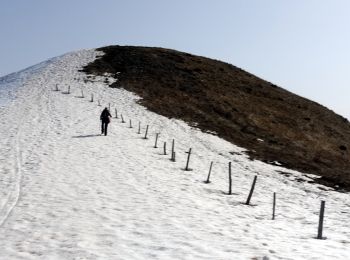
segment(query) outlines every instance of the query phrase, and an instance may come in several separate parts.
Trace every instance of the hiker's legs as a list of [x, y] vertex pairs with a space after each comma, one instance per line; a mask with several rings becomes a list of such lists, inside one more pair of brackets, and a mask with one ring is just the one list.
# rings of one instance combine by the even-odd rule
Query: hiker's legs
[[106, 137], [107, 134], [108, 122], [106, 122], [104, 128], [104, 133]]
[[105, 133], [104, 132], [104, 123], [105, 122], [101, 121], [101, 134]]

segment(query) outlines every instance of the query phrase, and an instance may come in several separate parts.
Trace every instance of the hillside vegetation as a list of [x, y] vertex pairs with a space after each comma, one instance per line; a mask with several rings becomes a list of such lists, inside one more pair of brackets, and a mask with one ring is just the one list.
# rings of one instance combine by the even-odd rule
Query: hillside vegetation
[[247, 149], [251, 158], [271, 163], [278, 162], [284, 166], [293, 169], [322, 176], [316, 181], [339, 188], [350, 189], [350, 177], [349, 173], [350, 165], [349, 155], [350, 143], [350, 126], [347, 120], [321, 105], [301, 97], [257, 77], [237, 67], [223, 62], [172, 50], [159, 48], [120, 46], [109, 46], [97, 49], [106, 53], [84, 68], [84, 72], [94, 75], [103, 75], [107, 72], [119, 80], [109, 86], [115, 88], [122, 87], [137, 94], [142, 98], [140, 102], [150, 110], [167, 117], [181, 119], [207, 132], [215, 132], [218, 136]]

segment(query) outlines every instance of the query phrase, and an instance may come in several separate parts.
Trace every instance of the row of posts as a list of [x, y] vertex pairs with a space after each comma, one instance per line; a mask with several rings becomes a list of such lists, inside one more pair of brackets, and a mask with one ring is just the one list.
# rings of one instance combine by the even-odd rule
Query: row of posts
[[[321, 205], [319, 217], [319, 221], [317, 239], [325, 239], [323, 236], [323, 227], [324, 217], [325, 201], [321, 201]], [[246, 200], [245, 205], [250, 205], [251, 199], [253, 195], [255, 187], [257, 180], [257, 176], [254, 176], [250, 191]], [[233, 163], [229, 162], [228, 169], [229, 173], [228, 180], [229, 180], [228, 195], [232, 195], [232, 164]], [[272, 208], [272, 220], [275, 220], [276, 212], [276, 192], [273, 193]], [[192, 150], [192, 148], [190, 148], [187, 153], [186, 165], [184, 169], [186, 171], [190, 171], [192, 170], [189, 166]], [[211, 161], [207, 178], [204, 183], [208, 184], [211, 182], [210, 179], [213, 166], [213, 162]], [[175, 145], [175, 139], [172, 140], [171, 159], [173, 161], [175, 161], [175, 153], [174, 149]], [[159, 133], [156, 133], [155, 140], [154, 148], [158, 148]], [[163, 154], [167, 156], [166, 147], [166, 142], [164, 142], [163, 147]], [[148, 133], [149, 125], [147, 125], [146, 128], [144, 139], [148, 139], [147, 135]], [[139, 121], [139, 129], [138, 133], [140, 134], [140, 127], [141, 123]]]
[[[325, 201], [321, 201], [318, 226], [317, 239], [325, 239], [323, 236], [323, 229], [325, 206]], [[254, 191], [257, 179], [257, 176], [254, 177], [251, 188], [249, 194], [245, 203], [245, 205], [249, 205]], [[228, 169], [229, 174], [228, 179], [229, 186], [228, 189], [228, 195], [232, 195], [232, 177], [231, 162], [229, 162]], [[192, 151], [191, 147], [187, 153], [187, 158], [186, 165], [184, 169], [186, 171], [190, 171], [192, 170], [189, 166]], [[276, 192], [274, 192], [273, 195], [272, 220], [275, 220], [276, 214]], [[176, 155], [175, 150], [175, 140], [173, 139], [172, 141], [171, 156], [170, 160], [174, 162], [176, 161], [175, 156]], [[204, 183], [208, 184], [211, 182], [210, 179], [213, 166], [213, 162], [211, 161], [207, 178]], [[159, 133], [156, 133], [154, 148], [158, 148], [158, 143]], [[148, 139], [148, 135], [149, 125], [147, 125], [143, 139]], [[166, 146], [166, 142], [164, 142], [163, 147], [163, 151], [164, 155], [167, 155]], [[139, 122], [138, 127], [138, 134], [141, 134], [141, 122]], [[115, 118], [119, 118], [117, 108], [115, 108]], [[90, 102], [94, 102], [94, 96], [95, 95], [91, 94]], [[129, 119], [129, 128], [133, 128], [131, 119]], [[69, 85], [65, 94], [70, 94], [70, 87]], [[55, 91], [59, 91], [58, 85], [56, 83]], [[125, 123], [124, 119], [121, 113], [121, 122]], [[84, 98], [84, 93], [81, 89], [81, 97]], [[98, 101], [98, 105], [101, 106], [99, 99]], [[111, 109], [110, 102], [109, 104], [109, 110]]]

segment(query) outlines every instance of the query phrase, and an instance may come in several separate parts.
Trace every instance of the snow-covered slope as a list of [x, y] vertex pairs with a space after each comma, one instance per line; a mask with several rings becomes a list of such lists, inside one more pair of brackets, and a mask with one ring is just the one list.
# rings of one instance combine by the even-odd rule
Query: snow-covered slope
[[[93, 82], [85, 80], [88, 76], [77, 71], [100, 54], [92, 50], [70, 53], [0, 79], [1, 108], [0, 117], [0, 259], [349, 259], [350, 226], [348, 221], [350, 200], [348, 194], [335, 192], [319, 185], [296, 181], [296, 179], [309, 180], [297, 172], [251, 160], [244, 155], [244, 150], [214, 136], [203, 133], [179, 121], [168, 119], [148, 111], [136, 103], [138, 98], [133, 94], [122, 89], [113, 89], [106, 87], [105, 78], [95, 78]], [[127, 123], [121, 123], [121, 119], [113, 118], [108, 136], [100, 136], [99, 115], [103, 107], [97, 105], [98, 99], [104, 107], [110, 104], [113, 114], [116, 107]], [[325, 227], [324, 234], [327, 240], [316, 240], [319, 205], [321, 200], [326, 200]], [[251, 206], [244, 206], [254, 175], [258, 176]], [[228, 196], [228, 164], [232, 162], [233, 194]], [[271, 221], [273, 192], [277, 193], [276, 219]], [[175, 139], [176, 162], [169, 161], [171, 140]], [[190, 167], [193, 171], [184, 171], [188, 148], [192, 148]], [[204, 184], [211, 160], [214, 162], [210, 184]], [[158, 147], [154, 149], [155, 133], [160, 133]], [[163, 142], [167, 142], [168, 155], [163, 155]], [[146, 125], [149, 125], [148, 139], [143, 139]], [[72, 94], [65, 94], [69, 84]], [[137, 134], [139, 121], [142, 134]], [[94, 102], [90, 102], [90, 94], [94, 94]], [[81, 98], [81, 90], [85, 91], [85, 98]], [[61, 91], [54, 91], [57, 83]], [[129, 118], [134, 127], [129, 129]], [[287, 172], [288, 177], [277, 172]]]

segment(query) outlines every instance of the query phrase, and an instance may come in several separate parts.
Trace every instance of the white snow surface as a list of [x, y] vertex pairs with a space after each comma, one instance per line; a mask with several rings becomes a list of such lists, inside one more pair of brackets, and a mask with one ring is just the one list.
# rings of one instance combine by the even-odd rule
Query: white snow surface
[[[243, 149], [210, 134], [204, 133], [179, 120], [169, 119], [149, 111], [137, 103], [138, 96], [125, 90], [109, 88], [105, 82], [106, 77], [96, 77], [91, 81], [86, 81], [87, 75], [78, 71], [101, 54], [93, 49], [70, 53], [0, 79], [2, 103], [0, 112], [0, 259], [350, 259], [349, 194], [336, 192], [329, 188], [307, 182], [313, 178], [294, 171], [248, 159]], [[99, 113], [110, 104], [112, 114], [118, 108], [119, 118], [112, 118], [108, 136], [100, 136]], [[320, 200], [326, 200], [324, 235], [327, 239], [316, 240]], [[250, 206], [244, 205], [255, 174], [258, 178]], [[233, 195], [228, 195], [228, 162], [232, 162]], [[271, 220], [273, 191], [277, 193], [276, 220]], [[176, 162], [169, 161], [171, 140], [175, 139]], [[184, 171], [188, 148], [193, 148], [190, 163], [191, 171]], [[211, 160], [214, 161], [210, 184], [205, 183]], [[159, 133], [158, 148], [154, 148], [155, 133]], [[148, 139], [143, 139], [146, 125], [149, 125]], [[163, 155], [163, 142], [167, 142], [167, 155]], [[71, 94], [65, 94], [68, 84], [71, 88]], [[90, 103], [90, 96], [93, 92], [95, 101]], [[139, 121], [142, 134], [137, 134]], [[124, 117], [126, 123], [121, 123], [120, 114]], [[129, 119], [132, 119], [133, 128], [129, 128]], [[85, 91], [85, 98], [81, 98], [81, 90]], [[57, 83], [61, 91], [54, 91]], [[288, 172], [288, 177], [277, 171]], [[304, 178], [305, 182], [299, 182], [295, 180]], [[97, 105], [99, 99], [102, 106]]]

